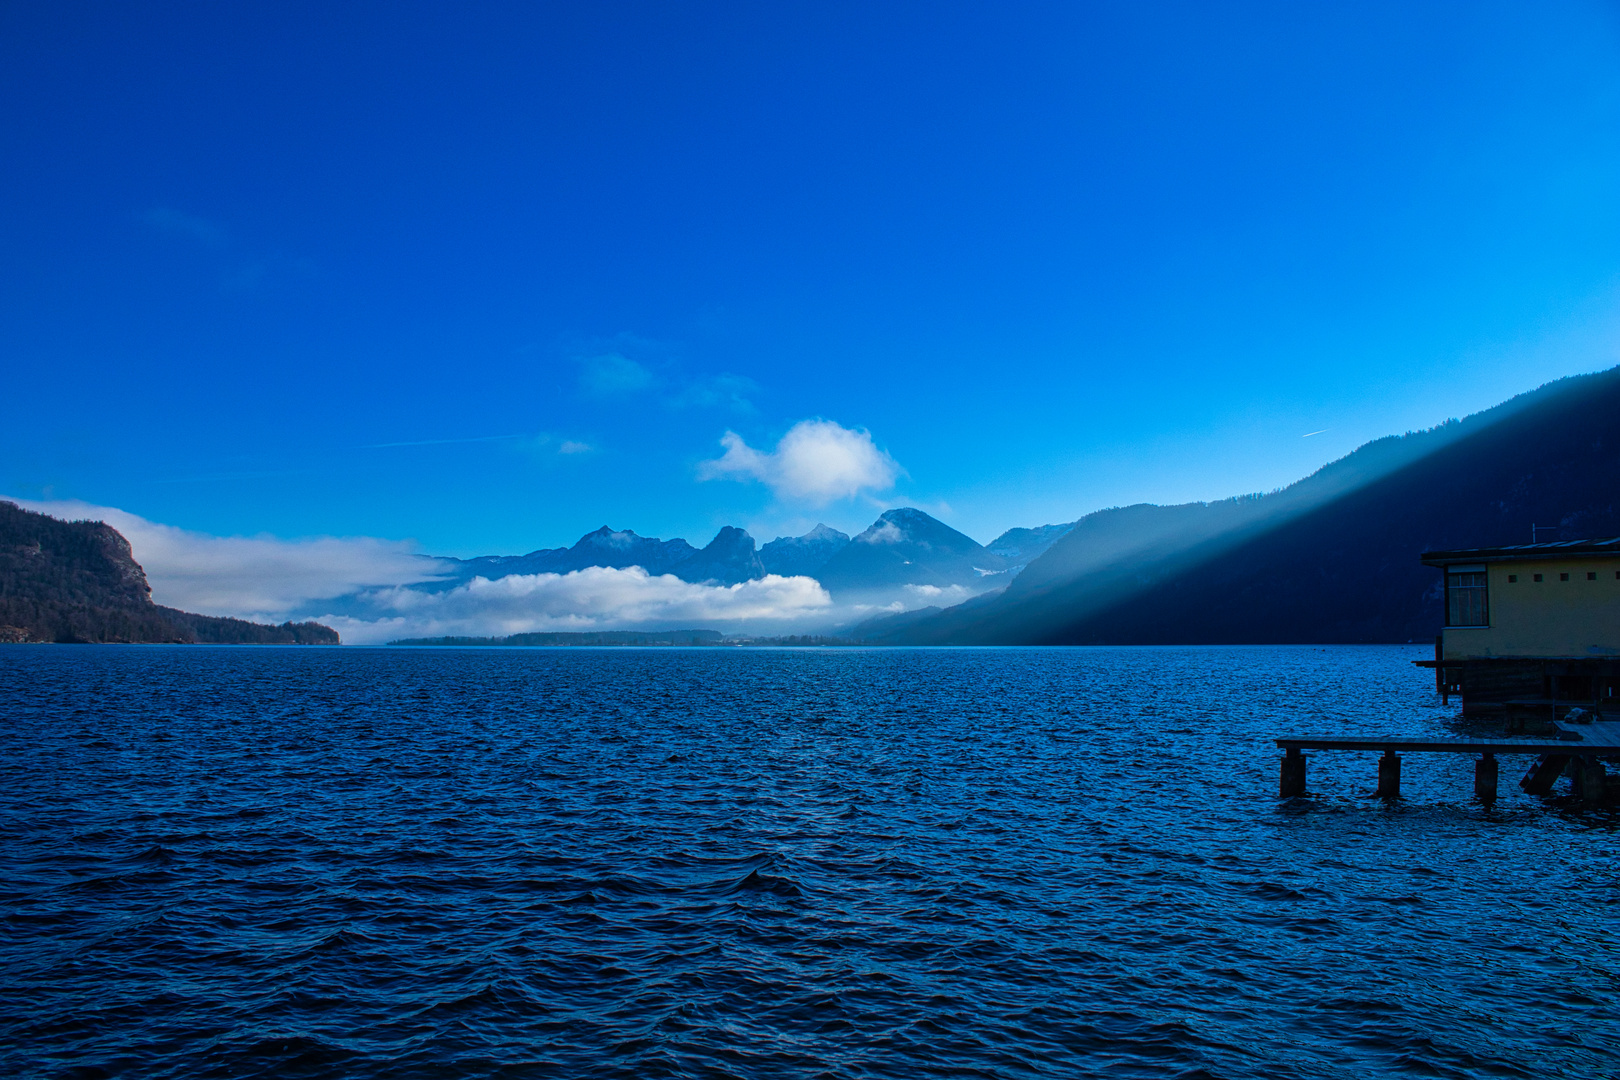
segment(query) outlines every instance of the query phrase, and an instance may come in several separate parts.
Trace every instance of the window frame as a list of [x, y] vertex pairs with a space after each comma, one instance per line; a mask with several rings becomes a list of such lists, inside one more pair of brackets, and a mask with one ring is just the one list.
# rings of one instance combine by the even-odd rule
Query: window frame
[[[1461, 564], [1445, 566], [1444, 615], [1446, 628], [1484, 628], [1490, 626], [1489, 577], [1488, 566], [1483, 564]], [[1465, 583], [1457, 581], [1461, 578], [1471, 579]]]

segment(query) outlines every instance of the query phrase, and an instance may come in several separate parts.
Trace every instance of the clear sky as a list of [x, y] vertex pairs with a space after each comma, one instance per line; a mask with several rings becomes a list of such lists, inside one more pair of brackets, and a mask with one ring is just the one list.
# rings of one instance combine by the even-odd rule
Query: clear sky
[[601, 524], [702, 543], [727, 522], [766, 538], [823, 521], [854, 532], [888, 505], [918, 505], [979, 539], [1125, 502], [1212, 498], [1282, 486], [1369, 439], [1472, 412], [1558, 376], [1612, 366], [1620, 355], [1620, 21], [1612, 4], [1149, 4], [165, 3], [10, 0], [0, 6], [0, 387], [0, 493], [28, 499], [76, 499], [210, 534], [373, 535], [462, 556], [566, 544]]

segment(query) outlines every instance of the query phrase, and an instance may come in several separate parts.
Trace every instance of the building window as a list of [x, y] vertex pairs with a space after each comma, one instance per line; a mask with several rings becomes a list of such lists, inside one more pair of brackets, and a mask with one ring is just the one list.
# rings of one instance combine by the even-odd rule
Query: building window
[[1559, 576], [1560, 581], [1569, 581], [1569, 574], [1566, 572], [1562, 572]]
[[1597, 574], [1594, 572], [1588, 572], [1586, 576], [1588, 581], [1595, 581], [1597, 578]]
[[1543, 575], [1539, 573], [1533, 575], [1533, 581], [1538, 583], [1543, 581]]
[[1506, 580], [1510, 583], [1517, 583], [1518, 578], [1516, 574], [1509, 574]]
[[1474, 572], [1452, 572], [1447, 574], [1447, 626], [1488, 626], [1487, 577], [1485, 571]]

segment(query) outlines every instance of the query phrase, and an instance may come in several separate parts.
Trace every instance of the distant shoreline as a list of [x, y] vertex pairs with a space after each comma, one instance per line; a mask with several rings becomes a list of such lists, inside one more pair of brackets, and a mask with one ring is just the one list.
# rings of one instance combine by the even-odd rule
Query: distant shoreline
[[724, 642], [723, 634], [712, 630], [689, 629], [657, 632], [622, 631], [570, 632], [538, 632], [496, 637], [451, 636], [397, 639], [386, 642], [390, 646], [446, 646], [467, 647], [534, 646], [671, 645], [718, 645]]
[[744, 647], [762, 645], [826, 646], [848, 646], [862, 644], [850, 639], [821, 635], [790, 635], [774, 637], [729, 638], [714, 630], [678, 630], [658, 632], [621, 631], [525, 633], [503, 637], [471, 637], [453, 636], [398, 639], [387, 642], [388, 646], [419, 647], [591, 647], [614, 646], [643, 647]]

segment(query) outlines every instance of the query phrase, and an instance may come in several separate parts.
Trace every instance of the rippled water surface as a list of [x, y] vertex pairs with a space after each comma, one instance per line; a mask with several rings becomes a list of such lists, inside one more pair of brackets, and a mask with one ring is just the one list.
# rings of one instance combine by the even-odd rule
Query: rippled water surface
[[1308, 799], [1278, 800], [1276, 734], [1366, 730], [1434, 734], [1457, 728], [1408, 648], [969, 650], [397, 650], [0, 646], [0, 1076], [91, 1077], [1024, 1077], [1610, 1076], [1620, 1070], [1620, 886], [1614, 813], [1517, 790], [1523, 759], [1503, 759], [1503, 799], [1491, 810], [1473, 801], [1471, 758], [1407, 756], [1401, 803], [1375, 802], [1372, 754], [1314, 754]]

